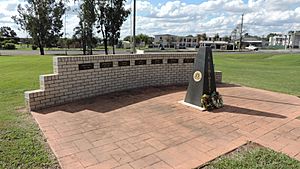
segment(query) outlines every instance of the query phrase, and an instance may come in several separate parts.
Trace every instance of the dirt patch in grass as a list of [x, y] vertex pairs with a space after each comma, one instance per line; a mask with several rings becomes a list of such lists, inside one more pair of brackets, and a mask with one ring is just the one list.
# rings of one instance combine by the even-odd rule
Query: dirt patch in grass
[[287, 169], [285, 168], [294, 169], [300, 169], [300, 162], [284, 154], [276, 152], [270, 149], [264, 147], [258, 144], [252, 142], [248, 142], [247, 144], [241, 146], [236, 149], [213, 160], [196, 168], [197, 169], [237, 169], [235, 168], [242, 169], [258, 168], [279, 169]]

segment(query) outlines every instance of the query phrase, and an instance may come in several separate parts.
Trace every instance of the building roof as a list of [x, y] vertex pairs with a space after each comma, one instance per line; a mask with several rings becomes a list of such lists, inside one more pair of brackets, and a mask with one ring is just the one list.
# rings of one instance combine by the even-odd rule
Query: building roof
[[228, 44], [228, 42], [226, 41], [200, 41], [200, 43], [213, 44]]
[[157, 35], [153, 35], [156, 36], [175, 36], [177, 35], [165, 34], [161, 34]]

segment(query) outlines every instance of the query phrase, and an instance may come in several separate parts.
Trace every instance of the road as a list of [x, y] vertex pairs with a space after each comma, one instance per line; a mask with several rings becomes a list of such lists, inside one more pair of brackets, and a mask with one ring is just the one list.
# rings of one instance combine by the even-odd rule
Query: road
[[[286, 50], [266, 50], [260, 49], [262, 50], [254, 51], [245, 51], [241, 52], [237, 51], [214, 51], [217, 52], [221, 52], [233, 54], [238, 54], [247, 52], [248, 53], [300, 53], [300, 49]], [[39, 55], [39, 50], [0, 50], [0, 56], [4, 56], [23, 55]], [[45, 54], [50, 55], [65, 55], [65, 51], [63, 50], [47, 50], [46, 49]], [[67, 53], [69, 55], [82, 55], [82, 51], [78, 50], [68, 50]], [[116, 50], [116, 54], [130, 54], [130, 50]], [[169, 51], [167, 50], [161, 51], [157, 50], [159, 51], [145, 51], [148, 53], [158, 53], [173, 52], [177, 52], [175, 51]], [[94, 49], [93, 54], [96, 55], [104, 54], [104, 50], [95, 50]], [[193, 52], [191, 50], [187, 50], [186, 52]], [[110, 55], [112, 52], [113, 51], [109, 51]], [[180, 52], [185, 52], [185, 51], [181, 50]]]
[[[0, 50], [0, 56], [4, 56], [21, 55], [40, 55], [39, 50]], [[48, 55], [65, 55], [66, 51], [62, 50], [45, 50], [45, 54]], [[82, 55], [82, 51], [78, 50], [68, 50], [67, 53], [69, 55]], [[129, 51], [121, 50], [116, 50], [116, 54], [127, 54], [131, 53]], [[94, 50], [93, 53], [95, 55], [105, 54], [104, 50]], [[112, 51], [109, 51], [109, 53], [112, 53]]]

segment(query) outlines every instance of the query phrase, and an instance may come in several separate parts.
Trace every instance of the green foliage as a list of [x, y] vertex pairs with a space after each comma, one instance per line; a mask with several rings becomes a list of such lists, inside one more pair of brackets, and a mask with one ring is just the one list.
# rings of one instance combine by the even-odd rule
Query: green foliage
[[203, 41], [207, 40], [207, 36], [206, 33], [202, 33], [204, 34], [198, 34], [197, 37], [198, 41]]
[[299, 169], [300, 167], [300, 162], [285, 155], [266, 148], [257, 147], [250, 150], [238, 153], [232, 156], [224, 157], [211, 164], [207, 169], [263, 169], [261, 168], [268, 169]]
[[20, 25], [21, 29], [28, 31], [34, 42], [40, 49], [41, 55], [44, 55], [44, 47], [48, 46], [52, 46], [52, 45], [57, 43], [58, 39], [62, 36], [61, 29], [63, 26], [62, 17], [64, 14], [66, 9], [64, 5], [63, 0], [55, 1], [57, 0], [26, 0], [27, 4], [23, 7], [19, 4], [17, 10], [19, 15], [12, 17], [16, 23]]
[[225, 36], [224, 39], [224, 41], [229, 42], [231, 41], [231, 37]]
[[[135, 36], [135, 40], [137, 44], [139, 44], [143, 42], [146, 44], [144, 45], [148, 45], [153, 43], [153, 38], [145, 34], [139, 34]], [[132, 36], [127, 36], [122, 40], [131, 42], [132, 40]]]
[[4, 26], [0, 28], [0, 38], [1, 36], [4, 37], [9, 38], [13, 38], [17, 36], [16, 32], [12, 29], [9, 27]]
[[213, 38], [214, 41], [217, 41], [220, 37], [218, 33], [216, 34], [215, 35]]
[[121, 27], [126, 20], [130, 13], [130, 10], [126, 10], [125, 8], [125, 4], [126, 0], [106, 0], [102, 1], [98, 0], [97, 5], [98, 18], [97, 19], [98, 23], [97, 30], [98, 28], [98, 33], [101, 32], [103, 38], [105, 49], [106, 54], [108, 53], [107, 48], [109, 42], [113, 47], [113, 53], [115, 53], [114, 44], [115, 46], [118, 42], [119, 37], [120, 39], [120, 31]]
[[96, 21], [96, 7], [95, 9], [96, 4], [95, 0], [84, 0], [80, 7], [82, 16], [80, 16], [80, 22], [83, 22], [80, 24], [83, 24], [83, 28], [82, 33], [83, 31], [83, 36], [81, 37], [85, 37], [82, 39], [86, 42], [84, 42], [88, 48], [89, 49], [88, 52], [89, 55], [92, 55], [93, 41], [93, 28]]
[[3, 47], [3, 49], [11, 50], [16, 49], [16, 47], [14, 43], [5, 43]]
[[281, 35], [280, 34], [274, 33], [269, 33], [266, 38], [266, 40], [269, 40], [270, 37], [273, 37], [277, 35]]
[[31, 46], [32, 50], [37, 50], [38, 47], [35, 45], [33, 45]]
[[10, 40], [5, 40], [1, 42], [3, 45], [7, 43], [13, 43], [14, 45], [15, 41], [12, 39], [8, 39]]

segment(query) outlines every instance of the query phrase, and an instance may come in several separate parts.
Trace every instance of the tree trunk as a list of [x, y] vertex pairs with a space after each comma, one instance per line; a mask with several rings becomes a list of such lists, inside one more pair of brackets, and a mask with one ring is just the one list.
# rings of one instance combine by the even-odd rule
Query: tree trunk
[[86, 55], [86, 44], [84, 38], [82, 41], [83, 55]]
[[44, 55], [45, 53], [44, 52], [44, 48], [41, 44], [39, 47], [40, 51], [40, 55]]
[[88, 51], [89, 55], [91, 55], [93, 54], [92, 45], [92, 32], [89, 28], [88, 33], [88, 45], [89, 53]]
[[108, 46], [107, 42], [107, 38], [104, 38], [104, 44], [105, 50], [105, 54], [108, 55], [108, 49], [107, 44]]
[[105, 49], [105, 54], [108, 55], [107, 42], [107, 33], [103, 30], [101, 30], [103, 38], [104, 45]]
[[115, 54], [115, 38], [113, 36], [113, 45], [112, 43], [113, 47], [113, 54]]

